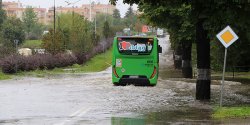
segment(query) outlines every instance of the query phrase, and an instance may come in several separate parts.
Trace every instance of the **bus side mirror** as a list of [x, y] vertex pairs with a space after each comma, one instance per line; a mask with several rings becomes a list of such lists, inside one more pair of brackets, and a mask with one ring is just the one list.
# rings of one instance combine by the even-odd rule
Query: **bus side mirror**
[[162, 53], [162, 48], [159, 44], [158, 47], [158, 53]]

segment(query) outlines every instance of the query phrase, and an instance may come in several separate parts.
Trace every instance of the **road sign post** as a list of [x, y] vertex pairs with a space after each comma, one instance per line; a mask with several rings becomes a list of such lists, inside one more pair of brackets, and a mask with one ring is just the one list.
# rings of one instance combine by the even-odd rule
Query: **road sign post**
[[226, 47], [225, 49], [225, 53], [224, 60], [223, 73], [222, 80], [220, 88], [220, 107], [222, 107], [223, 91], [224, 87], [225, 70], [226, 66], [227, 49]]
[[216, 35], [220, 42], [224, 45], [225, 49], [224, 63], [223, 70], [223, 74], [221, 83], [220, 92], [220, 107], [222, 107], [223, 99], [223, 94], [224, 84], [225, 74], [226, 64], [227, 52], [227, 48], [232, 44], [238, 39], [238, 37], [230, 27], [231, 26], [227, 26], [226, 28], [221, 31], [221, 32]]

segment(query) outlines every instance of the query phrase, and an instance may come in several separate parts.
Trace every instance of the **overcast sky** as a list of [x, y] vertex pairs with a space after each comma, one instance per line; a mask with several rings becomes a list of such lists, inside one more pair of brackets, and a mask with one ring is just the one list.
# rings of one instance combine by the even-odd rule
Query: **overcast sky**
[[[17, 1], [15, 2], [19, 1], [25, 6], [30, 5], [35, 7], [48, 8], [53, 6], [54, 4], [54, 0], [7, 0], [3, 0], [3, 2], [7, 2], [8, 1], [12, 2], [13, 1]], [[80, 6], [82, 4], [88, 4], [91, 2], [89, 1], [93, 1], [97, 3], [99, 2], [105, 4], [107, 4], [109, 1], [110, 0], [55, 0], [56, 2], [56, 6], [67, 6], [67, 3], [64, 1], [68, 1], [72, 3], [77, 2], [74, 6]], [[122, 17], [124, 16], [129, 6], [128, 4], [123, 4], [123, 0], [118, 0], [116, 7], [118, 10], [119, 8]], [[136, 11], [137, 7], [135, 4], [133, 7], [134, 11], [135, 9]], [[76, 1], [80, 1], [78, 2]]]

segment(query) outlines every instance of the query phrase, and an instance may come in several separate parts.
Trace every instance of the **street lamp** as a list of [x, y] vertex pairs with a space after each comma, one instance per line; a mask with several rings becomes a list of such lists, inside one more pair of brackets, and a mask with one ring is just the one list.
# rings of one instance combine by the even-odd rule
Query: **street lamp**
[[73, 20], [72, 19], [73, 23], [74, 26], [74, 10], [75, 4], [81, 1], [82, 0], [80, 0], [73, 2], [65, 1], [67, 4], [67, 6], [72, 5], [73, 5], [73, 10], [72, 14], [73, 18], [72, 16]]
[[95, 4], [91, 2], [91, 0], [90, 1], [90, 22], [92, 22], [92, 8], [94, 5]]

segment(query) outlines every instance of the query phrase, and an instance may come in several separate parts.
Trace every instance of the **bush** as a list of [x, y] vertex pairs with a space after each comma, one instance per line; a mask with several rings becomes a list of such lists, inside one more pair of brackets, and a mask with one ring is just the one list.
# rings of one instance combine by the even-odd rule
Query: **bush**
[[1, 64], [2, 70], [4, 73], [16, 73], [17, 66], [19, 61], [21, 58], [18, 58], [20, 57], [16, 55], [12, 55], [10, 56], [9, 56], [3, 59]]
[[58, 61], [54, 61], [57, 62], [55, 64], [57, 68], [69, 66], [71, 66], [77, 62], [77, 58], [69, 54], [58, 54], [54, 56], [56, 57], [54, 58]]
[[61, 67], [71, 66], [72, 65], [76, 63], [77, 61], [76, 57], [73, 56], [69, 54], [59, 54], [55, 55], [47, 54], [44, 55], [39, 54], [35, 55], [26, 57], [19, 55], [12, 55], [7, 57], [2, 60], [0, 64], [4, 73], [8, 73], [10, 74], [15, 73], [18, 71], [30, 71], [38, 69], [42, 70], [45, 69], [53, 69], [56, 67], [60, 68]]
[[75, 53], [75, 56], [77, 60], [76, 63], [80, 65], [84, 63], [89, 59], [88, 54], [82, 53]]
[[[107, 41], [102, 41], [97, 44], [90, 52], [84, 53], [66, 54], [68, 53], [59, 53], [55, 55], [49, 54], [38, 54], [26, 57], [25, 56], [17, 55], [11, 55], [4, 58], [0, 60], [0, 67], [2, 67], [2, 71], [5, 73], [9, 73], [10, 74], [15, 73], [18, 71], [30, 71], [38, 69], [42, 70], [46, 69], [50, 70], [55, 68], [59, 68], [69, 66], [71, 66], [76, 63], [79, 64], [83, 64], [95, 55], [101, 53], [111, 47], [112, 43], [112, 39], [108, 39]], [[105, 43], [105, 46], [103, 46], [103, 43]]]

